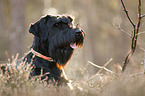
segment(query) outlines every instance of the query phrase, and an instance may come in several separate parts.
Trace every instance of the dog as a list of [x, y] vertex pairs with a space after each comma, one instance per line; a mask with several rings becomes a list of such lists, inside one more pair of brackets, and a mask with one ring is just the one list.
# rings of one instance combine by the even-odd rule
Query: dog
[[47, 81], [52, 81], [56, 84], [60, 85], [63, 83], [67, 84], [65, 83], [69, 82], [61, 75], [62, 71], [65, 67], [67, 63], [70, 59], [73, 53], [75, 48], [82, 47], [84, 43], [85, 33], [82, 29], [77, 26], [74, 26], [72, 17], [67, 15], [60, 15], [56, 16], [50, 15], [48, 15], [41, 18], [36, 22], [30, 25], [30, 27], [29, 32], [33, 34], [34, 36], [34, 38], [33, 43], [31, 47], [31, 51], [24, 57], [23, 61], [25, 61], [33, 66], [34, 66], [30, 74], [30, 78], [31, 77], [39, 75], [42, 75], [41, 80], [42, 78], [42, 80], [47, 78]]

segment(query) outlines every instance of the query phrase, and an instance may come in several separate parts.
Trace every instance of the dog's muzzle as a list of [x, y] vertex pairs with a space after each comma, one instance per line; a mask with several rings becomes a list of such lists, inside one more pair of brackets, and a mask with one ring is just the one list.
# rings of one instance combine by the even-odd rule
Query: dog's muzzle
[[80, 36], [82, 33], [83, 32], [79, 29], [76, 29], [75, 34], [76, 36]]
[[[82, 35], [84, 38], [85, 34], [84, 31], [80, 29], [76, 29], [75, 32], [75, 36], [76, 38], [80, 38]], [[70, 46], [71, 48], [76, 49], [77, 48], [76, 41], [75, 43], [71, 43]]]
[[85, 37], [85, 32], [84, 31], [80, 29], [76, 29], [75, 31], [75, 35], [78, 36], [84, 35], [82, 36]]

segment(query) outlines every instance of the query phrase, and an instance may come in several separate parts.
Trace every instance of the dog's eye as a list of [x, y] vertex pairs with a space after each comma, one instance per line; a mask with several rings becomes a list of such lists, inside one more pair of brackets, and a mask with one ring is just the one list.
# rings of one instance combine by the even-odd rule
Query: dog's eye
[[67, 23], [60, 22], [55, 24], [54, 23], [54, 27], [60, 28], [69, 27], [71, 26]]
[[53, 25], [56, 27], [61, 27], [62, 24], [61, 23], [57, 23]]

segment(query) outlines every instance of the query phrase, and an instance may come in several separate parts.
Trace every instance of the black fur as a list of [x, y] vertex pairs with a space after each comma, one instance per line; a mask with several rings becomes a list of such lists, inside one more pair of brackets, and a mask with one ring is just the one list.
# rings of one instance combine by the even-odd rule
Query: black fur
[[32, 76], [40, 75], [42, 72], [43, 70], [43, 74], [49, 73], [48, 74], [41, 78], [43, 79], [47, 77], [49, 81], [50, 80], [54, 80], [59, 83], [59, 81], [62, 81], [61, 73], [62, 71], [56, 66], [57, 62], [60, 66], [65, 66], [71, 57], [71, 56], [73, 53], [74, 49], [71, 47], [70, 46], [71, 43], [76, 44], [76, 46], [80, 47], [83, 45], [84, 37], [85, 34], [83, 30], [77, 27], [74, 27], [73, 22], [72, 24], [73, 19], [69, 16], [62, 15], [60, 16], [54, 16], [48, 15], [44, 17], [43, 17], [38, 21], [30, 26], [30, 28], [29, 32], [33, 34], [34, 36], [34, 40], [32, 46], [33, 49], [38, 52], [48, 57], [49, 57], [53, 58], [54, 62], [51, 62], [43, 59], [36, 56], [33, 59], [33, 55], [35, 55], [31, 52], [25, 57], [25, 61], [26, 59], [29, 64], [31, 61], [33, 66], [34, 64], [34, 67], [31, 73], [31, 77]]

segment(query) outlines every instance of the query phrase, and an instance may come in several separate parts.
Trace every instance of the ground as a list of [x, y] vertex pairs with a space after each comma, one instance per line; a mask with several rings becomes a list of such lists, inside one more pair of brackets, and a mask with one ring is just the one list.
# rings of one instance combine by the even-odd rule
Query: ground
[[[7, 71], [4, 76], [1, 72], [0, 79], [0, 96], [45, 96], [90, 96], [134, 96], [144, 96], [145, 94], [144, 90], [145, 88], [145, 80], [143, 74], [140, 73], [131, 75], [127, 73], [118, 73], [116, 74], [108, 72], [110, 71], [105, 71], [102, 73], [101, 73], [94, 78], [90, 80], [84, 79], [77, 81], [72, 81], [72, 83], [73, 89], [70, 89], [70, 87], [64, 86], [57, 87], [52, 85], [47, 85], [46, 82], [40, 81], [38, 76], [31, 79], [29, 79], [29, 75], [31, 68], [31, 66], [26, 65], [22, 63], [16, 70], [15, 65], [15, 60], [13, 60], [13, 64], [10, 68], [10, 72], [11, 76]], [[81, 74], [81, 69], [80, 72]]]

